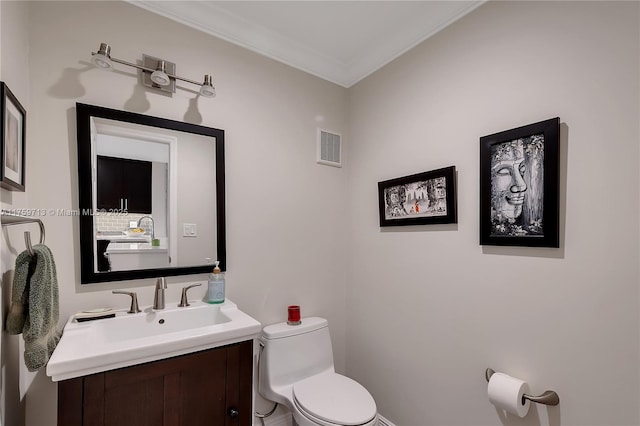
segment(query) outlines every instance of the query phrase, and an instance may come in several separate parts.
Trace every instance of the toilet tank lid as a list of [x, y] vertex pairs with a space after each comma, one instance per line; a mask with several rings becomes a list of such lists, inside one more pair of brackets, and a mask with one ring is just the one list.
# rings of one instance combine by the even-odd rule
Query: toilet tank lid
[[290, 325], [285, 322], [273, 324], [263, 328], [263, 337], [267, 339], [276, 339], [298, 335], [314, 331], [328, 326], [328, 322], [326, 319], [318, 317], [301, 318], [301, 324], [297, 325]]

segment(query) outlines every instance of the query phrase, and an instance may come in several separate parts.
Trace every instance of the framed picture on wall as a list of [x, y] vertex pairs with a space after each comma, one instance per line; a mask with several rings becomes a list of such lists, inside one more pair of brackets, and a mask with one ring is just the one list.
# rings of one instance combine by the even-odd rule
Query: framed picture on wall
[[25, 110], [4, 82], [0, 82], [0, 108], [2, 119], [2, 127], [0, 133], [2, 144], [0, 156], [1, 160], [0, 165], [0, 184], [3, 188], [11, 190], [24, 192], [25, 188], [25, 174], [26, 112]]
[[560, 122], [558, 117], [486, 136], [480, 138], [480, 245], [543, 247], [559, 247], [559, 132]]
[[379, 182], [378, 187], [380, 227], [396, 226], [457, 223], [455, 175], [455, 165], [444, 168]]

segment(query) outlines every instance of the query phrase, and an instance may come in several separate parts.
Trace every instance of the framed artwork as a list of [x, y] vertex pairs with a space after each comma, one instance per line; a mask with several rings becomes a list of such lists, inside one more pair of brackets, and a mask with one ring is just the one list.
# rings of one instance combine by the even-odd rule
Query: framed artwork
[[455, 175], [455, 165], [440, 169], [389, 180], [378, 183], [380, 227], [393, 226], [457, 223]]
[[2, 147], [0, 155], [0, 187], [14, 191], [25, 192], [25, 156], [26, 112], [25, 110], [4, 82], [0, 82], [0, 107], [2, 119], [2, 124], [0, 135], [2, 142]]
[[544, 247], [559, 247], [559, 117], [486, 136], [480, 138], [480, 245]]

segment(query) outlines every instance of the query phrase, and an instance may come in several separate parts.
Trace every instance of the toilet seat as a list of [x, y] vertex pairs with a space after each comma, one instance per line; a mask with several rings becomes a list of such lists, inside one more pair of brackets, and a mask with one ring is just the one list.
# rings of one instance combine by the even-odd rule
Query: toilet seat
[[374, 399], [364, 387], [357, 382], [347, 377], [331, 372], [310, 377], [294, 384], [293, 389], [294, 402], [304, 415], [321, 424], [353, 426], [365, 425], [375, 419], [377, 413], [377, 409]]

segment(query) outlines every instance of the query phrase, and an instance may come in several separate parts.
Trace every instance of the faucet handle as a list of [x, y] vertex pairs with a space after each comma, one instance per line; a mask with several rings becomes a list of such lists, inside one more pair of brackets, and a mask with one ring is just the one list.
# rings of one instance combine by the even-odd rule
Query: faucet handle
[[186, 307], [191, 305], [188, 303], [187, 292], [190, 288], [201, 286], [200, 282], [199, 284], [195, 284], [187, 286], [182, 289], [182, 294], [180, 303], [177, 307]]
[[138, 313], [142, 311], [139, 308], [137, 299], [137, 295], [135, 292], [131, 292], [115, 290], [111, 293], [114, 294], [123, 294], [127, 295], [131, 297], [131, 303], [129, 311], [127, 313], [131, 314], [134, 313]]

